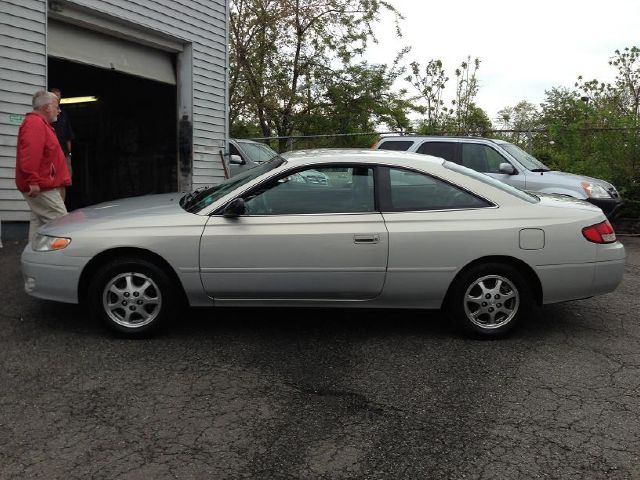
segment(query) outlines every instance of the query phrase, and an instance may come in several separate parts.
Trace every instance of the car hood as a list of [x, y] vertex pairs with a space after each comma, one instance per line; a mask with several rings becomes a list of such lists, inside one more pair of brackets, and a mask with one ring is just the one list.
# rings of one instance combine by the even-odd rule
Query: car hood
[[147, 195], [138, 197], [126, 198], [110, 201], [76, 210], [49, 223], [40, 230], [44, 233], [54, 233], [82, 231], [93, 228], [103, 229], [108, 228], [119, 228], [149, 226], [156, 224], [160, 225], [166, 223], [168, 217], [178, 216], [187, 218], [200, 217], [186, 212], [179, 206], [179, 201], [183, 193], [171, 193], [169, 194]]
[[[542, 172], [545, 182], [567, 185], [580, 185], [581, 182], [586, 181], [605, 187], [607, 189], [614, 188], [613, 185], [603, 180], [583, 175], [580, 175], [567, 172], [557, 171]], [[542, 175], [538, 172], [530, 172], [529, 175]]]

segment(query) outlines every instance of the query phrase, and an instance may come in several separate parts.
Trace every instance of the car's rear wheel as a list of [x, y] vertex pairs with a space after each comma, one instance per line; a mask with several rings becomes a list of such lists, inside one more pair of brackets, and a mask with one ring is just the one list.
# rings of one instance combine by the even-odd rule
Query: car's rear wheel
[[465, 333], [484, 338], [497, 338], [507, 334], [528, 315], [533, 307], [533, 300], [529, 286], [525, 278], [512, 265], [497, 263], [478, 264], [460, 274], [455, 280], [447, 297], [445, 305], [445, 311], [449, 316]]
[[162, 268], [147, 260], [130, 258], [118, 258], [110, 261], [102, 266], [97, 272], [90, 284], [88, 294], [89, 305], [93, 313], [109, 328], [117, 333], [132, 337], [146, 336], [152, 334], [163, 324], [175, 316], [177, 307], [177, 300], [174, 294], [175, 288], [172, 280]]

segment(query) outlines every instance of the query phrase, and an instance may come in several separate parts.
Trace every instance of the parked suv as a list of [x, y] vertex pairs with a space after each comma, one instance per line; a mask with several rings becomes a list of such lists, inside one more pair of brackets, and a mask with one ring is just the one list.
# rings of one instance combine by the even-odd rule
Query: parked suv
[[536, 192], [563, 195], [585, 200], [601, 208], [608, 218], [614, 218], [620, 210], [624, 202], [615, 187], [606, 181], [575, 174], [551, 170], [537, 159], [515, 145], [501, 140], [472, 137], [442, 137], [399, 136], [382, 138], [374, 147], [375, 149], [414, 152], [439, 157], [486, 174], [521, 189]]

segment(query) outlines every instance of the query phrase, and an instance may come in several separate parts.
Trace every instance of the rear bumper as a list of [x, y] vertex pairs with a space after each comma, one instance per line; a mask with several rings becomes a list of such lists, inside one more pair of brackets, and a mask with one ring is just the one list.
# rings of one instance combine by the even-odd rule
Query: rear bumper
[[592, 295], [599, 295], [611, 292], [615, 290], [621, 282], [625, 271], [625, 260], [611, 260], [613, 261], [599, 262], [595, 264], [594, 280], [592, 290]]
[[616, 289], [621, 282], [624, 274], [626, 261], [626, 251], [622, 243], [615, 242], [611, 244], [599, 245], [596, 259], [593, 286], [593, 295], [598, 295], [610, 292]]
[[599, 245], [596, 256], [596, 261], [587, 263], [537, 266], [536, 270], [541, 282], [543, 290], [543, 303], [548, 304], [580, 299], [608, 293], [614, 291], [622, 281], [625, 269], [626, 253], [623, 244], [616, 242], [612, 244]]
[[599, 207], [607, 217], [610, 220], [615, 218], [619, 215], [621, 210], [624, 205], [624, 201], [620, 198], [604, 199], [594, 199], [590, 198], [585, 200], [594, 205]]

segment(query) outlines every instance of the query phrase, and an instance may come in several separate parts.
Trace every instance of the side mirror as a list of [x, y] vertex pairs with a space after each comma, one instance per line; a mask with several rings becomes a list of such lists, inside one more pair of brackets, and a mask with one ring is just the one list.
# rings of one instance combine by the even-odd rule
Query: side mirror
[[226, 205], [223, 211], [223, 216], [227, 218], [235, 218], [244, 214], [246, 210], [245, 200], [241, 198], [236, 198]]
[[231, 156], [230, 154], [230, 164], [241, 165], [243, 165], [245, 162], [241, 156], [232, 154]]
[[509, 163], [504, 162], [506, 163], [501, 163], [499, 166], [499, 172], [503, 174], [512, 175], [516, 174], [517, 172], [515, 168]]

